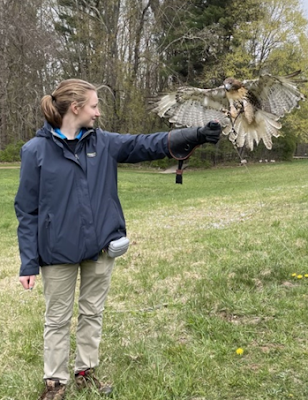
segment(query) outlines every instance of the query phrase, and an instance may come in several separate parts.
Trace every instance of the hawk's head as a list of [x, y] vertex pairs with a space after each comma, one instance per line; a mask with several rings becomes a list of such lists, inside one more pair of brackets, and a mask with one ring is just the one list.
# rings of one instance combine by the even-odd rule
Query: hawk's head
[[223, 83], [226, 92], [226, 96], [229, 101], [243, 101], [243, 100], [247, 95], [247, 90], [241, 81], [237, 80], [233, 78], [227, 78]]
[[239, 89], [243, 87], [243, 86], [242, 82], [233, 78], [227, 78], [223, 83], [224, 87], [227, 92], [234, 91], [238, 91]]

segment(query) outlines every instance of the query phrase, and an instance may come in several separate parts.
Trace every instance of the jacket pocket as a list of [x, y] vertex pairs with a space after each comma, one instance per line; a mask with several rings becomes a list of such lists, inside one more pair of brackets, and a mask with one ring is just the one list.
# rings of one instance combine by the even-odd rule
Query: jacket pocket
[[53, 220], [51, 214], [48, 214], [45, 222], [47, 237], [48, 249], [49, 247], [50, 252], [52, 252], [54, 248], [54, 239]]
[[53, 252], [55, 244], [54, 238], [55, 236], [53, 224], [53, 219], [51, 214], [47, 214], [47, 215], [44, 221], [42, 221], [41, 230], [40, 228], [38, 241], [39, 245], [39, 255], [45, 264], [52, 264], [53, 256]]

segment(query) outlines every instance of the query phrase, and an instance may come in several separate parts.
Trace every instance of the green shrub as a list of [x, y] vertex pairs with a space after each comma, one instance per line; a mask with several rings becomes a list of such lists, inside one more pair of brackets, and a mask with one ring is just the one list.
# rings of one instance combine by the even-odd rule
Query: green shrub
[[279, 140], [280, 159], [284, 161], [291, 161], [295, 152], [297, 139], [295, 135], [293, 133], [289, 132], [288, 133], [288, 134], [279, 138]]
[[24, 142], [20, 140], [15, 143], [11, 143], [7, 145], [7, 146], [4, 150], [0, 151], [0, 161], [3, 162], [9, 162], [20, 161], [20, 150], [24, 143]]

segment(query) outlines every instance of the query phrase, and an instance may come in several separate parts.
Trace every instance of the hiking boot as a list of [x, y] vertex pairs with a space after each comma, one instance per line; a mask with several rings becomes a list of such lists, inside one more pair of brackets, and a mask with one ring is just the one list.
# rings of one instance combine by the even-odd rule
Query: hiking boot
[[43, 393], [39, 399], [40, 400], [63, 400], [65, 395], [66, 385], [60, 383], [59, 380], [46, 379], [45, 382], [46, 387]]
[[78, 372], [75, 376], [75, 380], [76, 384], [78, 390], [81, 390], [85, 388], [93, 388], [97, 390], [98, 392], [107, 396], [111, 395], [113, 388], [112, 386], [106, 383], [100, 382], [98, 378], [94, 375], [94, 370], [92, 369], [86, 369], [88, 370]]

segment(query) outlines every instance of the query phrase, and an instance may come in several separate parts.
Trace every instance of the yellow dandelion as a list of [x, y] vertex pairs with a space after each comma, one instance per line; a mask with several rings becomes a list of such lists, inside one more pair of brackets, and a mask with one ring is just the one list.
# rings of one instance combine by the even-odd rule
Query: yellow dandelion
[[242, 355], [244, 352], [245, 351], [241, 348], [237, 348], [236, 350], [236, 354], [238, 355]]
[[307, 278], [308, 278], [308, 274], [305, 274], [304, 277]]
[[297, 279], [302, 279], [303, 277], [303, 275], [299, 274], [298, 276], [297, 274]]
[[294, 273], [293, 272], [292, 277], [296, 277], [297, 275], [298, 274]]

